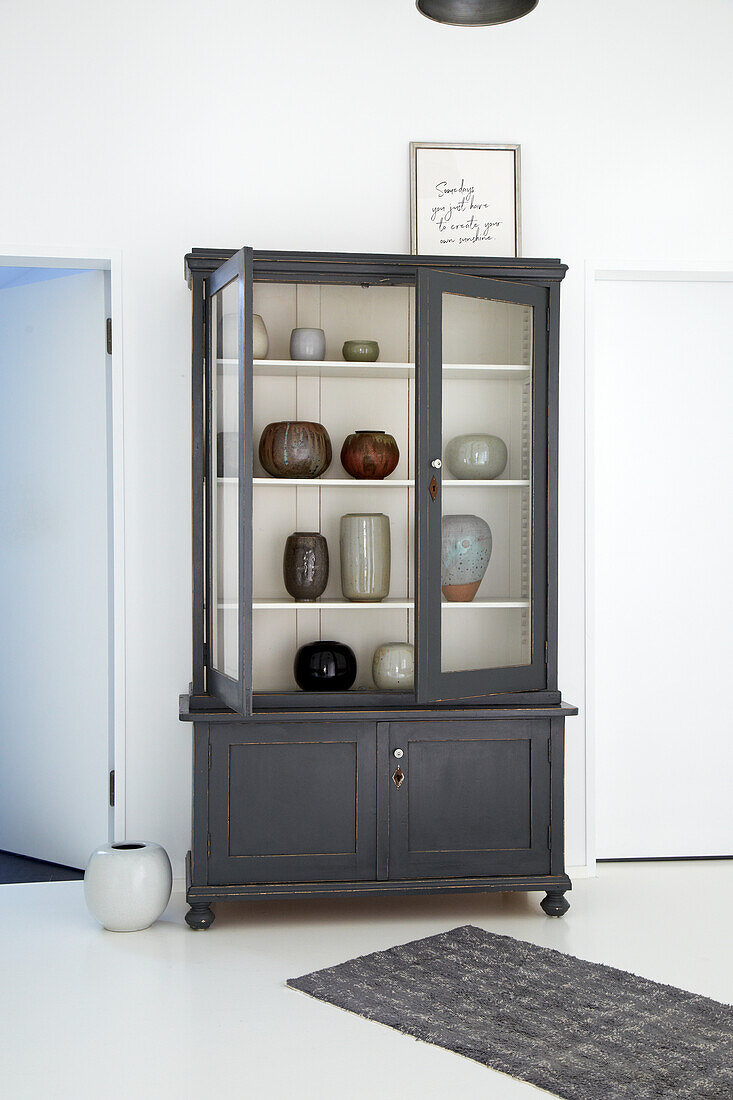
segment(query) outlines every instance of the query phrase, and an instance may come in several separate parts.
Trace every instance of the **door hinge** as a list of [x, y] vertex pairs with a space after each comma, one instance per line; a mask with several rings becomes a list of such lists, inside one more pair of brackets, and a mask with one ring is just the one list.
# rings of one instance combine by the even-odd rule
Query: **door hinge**
[[109, 772], [109, 807], [115, 807], [115, 771], [114, 769]]
[[107, 317], [106, 322], [106, 351], [108, 355], [112, 355], [112, 319]]
[[210, 772], [211, 768], [212, 762], [212, 757], [211, 746], [209, 743], [208, 750], [208, 769]]
[[548, 662], [548, 643], [546, 640], [545, 645], [545, 663], [547, 666]]
[[548, 305], [546, 312], [546, 331], [549, 332], [550, 330], [550, 325], [551, 311]]
[[552, 742], [551, 738], [548, 738], [548, 761], [552, 762], [551, 761], [552, 753]]
[[548, 850], [551, 850], [552, 846], [552, 830], [551, 825], [548, 825], [547, 836], [547, 842]]
[[207, 832], [207, 857], [211, 857], [211, 834]]

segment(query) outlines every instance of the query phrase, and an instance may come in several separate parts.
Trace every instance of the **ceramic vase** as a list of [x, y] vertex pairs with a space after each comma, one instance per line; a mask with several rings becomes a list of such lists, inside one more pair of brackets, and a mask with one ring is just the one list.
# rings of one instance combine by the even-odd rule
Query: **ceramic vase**
[[[224, 358], [233, 359], [238, 359], [239, 351], [239, 316], [235, 311], [223, 315], [221, 324], [222, 338], [222, 354]], [[258, 314], [253, 314], [252, 323], [253, 359], [265, 359], [269, 349], [269, 337], [262, 316]]]
[[379, 602], [389, 594], [391, 554], [389, 517], [381, 513], [359, 513], [341, 516], [340, 534], [341, 585], [344, 597], [350, 601], [363, 602]]
[[329, 467], [332, 457], [331, 440], [325, 427], [320, 423], [304, 421], [287, 421], [269, 423], [263, 431], [259, 443], [259, 459], [266, 471], [276, 478], [317, 478]]
[[373, 340], [347, 340], [342, 347], [342, 354], [345, 361], [360, 362], [374, 362], [378, 360], [379, 354], [379, 345], [377, 341]]
[[372, 666], [372, 677], [377, 688], [381, 690], [412, 691], [414, 684], [414, 648], [410, 643], [396, 642], [381, 644], [374, 652]]
[[492, 535], [488, 523], [474, 515], [444, 515], [442, 519], [441, 568], [441, 587], [446, 600], [453, 602], [469, 602], [473, 600], [486, 572], [492, 552]]
[[294, 663], [294, 676], [297, 684], [303, 691], [347, 691], [354, 683], [357, 671], [357, 664], [354, 652], [348, 645], [335, 641], [317, 641], [301, 646], [297, 651]]
[[400, 452], [394, 437], [384, 431], [374, 431], [360, 430], [348, 435], [343, 444], [340, 457], [344, 468], [353, 478], [362, 479], [382, 480], [394, 471], [399, 461]]
[[290, 355], [292, 360], [307, 361], [324, 361], [326, 352], [326, 342], [324, 330], [319, 328], [294, 328], [291, 333], [290, 344]]
[[497, 436], [486, 434], [469, 434], [456, 437], [449, 442], [445, 449], [445, 458], [449, 471], [455, 478], [463, 480], [474, 479], [494, 479], [500, 476], [506, 468], [508, 457], [507, 447], [503, 440]]
[[321, 596], [326, 587], [329, 573], [329, 558], [327, 540], [318, 532], [295, 532], [286, 539], [283, 557], [283, 577], [286, 590], [297, 601], [313, 601]]
[[172, 872], [169, 858], [164, 848], [154, 843], [103, 844], [93, 852], [87, 864], [84, 877], [84, 893], [88, 910], [107, 930], [119, 932], [139, 931], [151, 925], [162, 915], [170, 898], [172, 886]]
[[269, 339], [266, 327], [262, 316], [254, 313], [253, 318], [252, 332], [253, 340], [253, 359], [266, 359], [269, 349]]

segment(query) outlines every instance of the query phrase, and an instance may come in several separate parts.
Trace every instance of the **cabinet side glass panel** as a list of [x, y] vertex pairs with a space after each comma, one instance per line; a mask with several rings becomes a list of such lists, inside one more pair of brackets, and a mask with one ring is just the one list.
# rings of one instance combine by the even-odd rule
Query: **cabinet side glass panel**
[[[357, 671], [352, 691], [376, 692], [371, 670], [375, 649], [386, 643], [414, 643], [414, 485], [415, 471], [414, 288], [406, 286], [254, 282], [254, 312], [262, 317], [269, 338], [266, 356], [255, 358], [253, 394], [253, 688], [256, 693], [299, 692], [292, 670], [297, 649], [310, 642], [335, 641], [348, 645], [356, 655]], [[340, 543], [341, 517], [350, 514], [386, 516], [390, 533], [390, 575], [388, 596], [375, 602], [348, 600], [342, 584]], [[324, 425], [332, 444], [332, 463], [315, 478], [275, 478], [260, 460], [259, 441], [268, 423], [305, 420]], [[294, 533], [321, 534], [328, 544], [329, 574], [322, 594], [314, 600], [294, 599], [284, 583], [283, 556], [287, 538]], [[345, 438], [358, 431], [385, 432], [395, 439], [400, 454], [395, 468], [382, 479], [355, 478], [340, 461]], [[291, 360], [290, 335], [292, 328], [323, 328], [326, 346], [323, 360]], [[345, 340], [376, 340], [380, 348], [375, 362], [346, 361], [341, 350]], [[412, 692], [412, 683], [396, 690]]]
[[445, 673], [531, 664], [532, 482], [532, 427], [533, 308], [522, 304], [446, 293], [442, 294], [442, 422], [441, 669]]
[[[239, 397], [238, 348], [240, 344], [238, 303], [239, 293], [238, 281], [234, 280], [212, 296], [209, 353], [211, 388], [210, 398], [211, 416], [208, 469], [217, 474], [211, 495], [210, 541], [211, 545], [210, 654], [211, 667], [234, 679], [238, 674], [239, 645], [238, 632], [238, 577], [239, 559], [238, 494], [232, 483], [238, 484], [239, 470], [239, 452], [242, 445], [239, 430]], [[232, 476], [224, 481], [225, 473]]]

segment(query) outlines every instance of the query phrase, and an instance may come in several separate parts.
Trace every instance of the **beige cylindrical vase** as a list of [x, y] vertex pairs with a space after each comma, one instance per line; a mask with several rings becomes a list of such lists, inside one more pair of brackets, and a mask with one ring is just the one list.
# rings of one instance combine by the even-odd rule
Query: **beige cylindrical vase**
[[340, 527], [341, 582], [343, 595], [348, 600], [356, 602], [379, 602], [389, 594], [391, 553], [389, 517], [381, 513], [353, 513], [342, 516]]

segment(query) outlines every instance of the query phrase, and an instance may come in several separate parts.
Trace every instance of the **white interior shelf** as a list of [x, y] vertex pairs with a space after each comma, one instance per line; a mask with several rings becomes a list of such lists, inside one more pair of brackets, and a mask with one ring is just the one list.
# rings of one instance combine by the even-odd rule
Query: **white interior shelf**
[[[269, 359], [254, 361], [254, 376], [316, 378], [376, 378], [409, 379], [415, 377], [415, 364], [407, 362], [391, 362], [301, 361]], [[459, 380], [513, 380], [524, 382], [530, 379], [530, 369], [527, 365], [513, 364], [492, 364], [446, 363], [442, 368], [444, 376]], [[223, 374], [234, 373], [238, 370], [238, 359], [217, 359], [217, 365]]]
[[[412, 488], [415, 484], [414, 479], [385, 479], [377, 480], [345, 478], [291, 478], [253, 477], [253, 485], [293, 487], [304, 488], [310, 487], [353, 488], [361, 487], [368, 488]], [[478, 487], [493, 488], [504, 487], [525, 488], [530, 486], [530, 480], [492, 479], [463, 480], [445, 478], [442, 483], [444, 488], [453, 487]], [[218, 477], [217, 482], [221, 484], [238, 484], [238, 477]]]
[[[270, 611], [277, 610], [313, 611], [354, 610], [375, 610], [380, 608], [390, 610], [413, 610], [415, 601], [404, 599], [387, 599], [380, 601], [363, 601], [335, 600], [297, 601], [287, 598], [279, 599], [253, 599], [252, 603], [253, 609]], [[443, 609], [463, 608], [494, 609], [521, 609], [529, 607], [529, 599], [517, 599], [495, 598], [465, 602], [440, 601]], [[218, 603], [218, 609], [225, 611], [237, 610], [237, 603]]]

